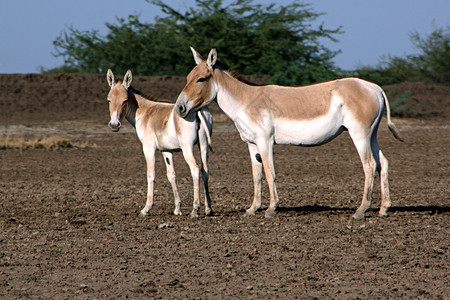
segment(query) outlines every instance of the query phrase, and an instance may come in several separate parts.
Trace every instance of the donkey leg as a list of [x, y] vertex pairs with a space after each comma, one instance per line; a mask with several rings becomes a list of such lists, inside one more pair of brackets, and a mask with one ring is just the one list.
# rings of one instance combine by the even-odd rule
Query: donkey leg
[[266, 210], [265, 217], [268, 218], [272, 218], [276, 216], [276, 212], [275, 211], [278, 205], [279, 200], [276, 187], [275, 178], [276, 180], [273, 158], [273, 142], [264, 141], [258, 148], [260, 151], [264, 169], [265, 174], [269, 187], [270, 199], [270, 203], [268, 209]]
[[146, 161], [147, 167], [147, 179], [148, 185], [147, 198], [145, 206], [141, 211], [139, 215], [140, 216], [147, 216], [149, 213], [149, 211], [153, 205], [154, 184], [155, 172], [155, 148], [146, 146], [144, 146], [144, 153]]
[[389, 166], [389, 162], [383, 154], [379, 147], [375, 131], [371, 139], [371, 147], [372, 153], [376, 163], [376, 169], [380, 175], [381, 195], [381, 203], [379, 212], [379, 216], [387, 216], [387, 211], [391, 205], [391, 201], [390, 197], [388, 176]]
[[389, 169], [389, 163], [385, 156], [383, 154], [381, 150], [379, 150], [379, 155], [381, 167], [380, 173], [381, 189], [381, 204], [379, 212], [379, 216], [387, 216], [387, 211], [391, 205], [391, 201], [389, 187], [388, 173]]
[[261, 192], [262, 170], [262, 161], [261, 156], [258, 150], [256, 145], [248, 144], [249, 151], [251, 159], [252, 166], [252, 170], [254, 185], [254, 198], [252, 204], [250, 208], [246, 210], [245, 216], [254, 216], [256, 211], [261, 207]]
[[198, 211], [200, 206], [199, 195], [199, 176], [200, 170], [197, 164], [194, 156], [192, 147], [188, 148], [190, 149], [183, 149], [183, 155], [190, 168], [191, 174], [193, 180], [194, 192], [193, 209], [191, 213], [191, 217], [194, 218], [198, 217]]
[[353, 216], [353, 218], [358, 219], [363, 219], [365, 211], [371, 206], [373, 186], [376, 169], [376, 163], [371, 150], [370, 143], [364, 138], [361, 142], [355, 142], [355, 144], [363, 166], [365, 176], [365, 180], [363, 196], [361, 204]]
[[162, 152], [163, 158], [164, 156], [164, 161], [166, 166], [167, 174], [168, 181], [170, 182], [174, 196], [174, 202], [175, 206], [174, 215], [181, 215], [181, 200], [178, 191], [176, 181], [176, 174], [174, 169], [173, 160], [173, 154], [170, 152]]
[[201, 157], [201, 173], [205, 191], [205, 215], [212, 215], [213, 211], [211, 205], [211, 200], [209, 192], [209, 184], [208, 186], [209, 178], [209, 172], [208, 165], [209, 151], [207, 138], [204, 133], [202, 133], [201, 129], [199, 132], [199, 146]]

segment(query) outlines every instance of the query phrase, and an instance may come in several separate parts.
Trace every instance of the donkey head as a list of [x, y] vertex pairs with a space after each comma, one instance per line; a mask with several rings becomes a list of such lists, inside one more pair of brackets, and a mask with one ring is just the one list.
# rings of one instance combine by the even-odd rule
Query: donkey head
[[207, 60], [204, 60], [198, 52], [192, 47], [191, 48], [192, 53], [197, 66], [193, 68], [187, 77], [187, 82], [176, 102], [175, 107], [176, 112], [182, 117], [185, 118], [189, 115], [189, 113], [207, 105], [216, 98], [217, 90], [213, 76], [213, 67], [217, 60], [217, 54], [216, 49], [212, 48], [209, 54]]
[[130, 70], [127, 71], [122, 81], [118, 80], [118, 81], [115, 80], [113, 72], [108, 68], [107, 75], [107, 80], [108, 84], [111, 88], [107, 98], [108, 99], [110, 116], [111, 118], [108, 124], [109, 128], [114, 132], [120, 131], [121, 126], [121, 122], [127, 113], [128, 93], [128, 88], [130, 87], [132, 80], [132, 74]]

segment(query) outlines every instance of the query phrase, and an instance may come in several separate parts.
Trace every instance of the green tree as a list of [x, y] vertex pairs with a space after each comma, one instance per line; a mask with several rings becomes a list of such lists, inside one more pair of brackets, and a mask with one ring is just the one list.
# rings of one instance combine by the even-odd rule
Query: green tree
[[422, 37], [416, 32], [410, 33], [410, 40], [419, 53], [414, 55], [408, 55], [404, 57], [387, 56], [383, 57], [383, 61], [375, 67], [364, 66], [354, 72], [358, 75], [382, 85], [392, 84], [407, 81], [422, 81], [450, 85], [450, 28], [448, 25], [444, 28], [437, 28], [428, 36]]
[[113, 68], [119, 73], [131, 68], [136, 75], [186, 75], [194, 65], [188, 46], [192, 45], [201, 53], [207, 54], [212, 46], [218, 49], [220, 59], [242, 74], [266, 74], [273, 83], [295, 85], [319, 81], [335, 77], [340, 71], [331, 60], [339, 53], [326, 48], [318, 41], [324, 38], [336, 41], [333, 35], [342, 33], [340, 27], [336, 29], [325, 29], [323, 24], [315, 28], [310, 24], [322, 14], [313, 11], [310, 5], [296, 1], [288, 5], [268, 5], [252, 4], [252, 0], [236, 0], [227, 6], [220, 0], [196, 0], [196, 5], [181, 13], [159, 0], [145, 0], [161, 8], [165, 16], [156, 18], [153, 24], [140, 23], [139, 15], [131, 15], [126, 19], [117, 19], [118, 24], [106, 24], [109, 31], [106, 36], [99, 35], [98, 31], [79, 31], [69, 26], [54, 42], [56, 56], [63, 56], [65, 64], [62, 69], [96, 73], [105, 71], [109, 68]]
[[447, 84], [450, 84], [450, 27], [448, 24], [445, 28], [437, 28], [428, 36], [424, 38], [421, 37], [418, 32], [415, 32], [410, 35], [410, 40], [414, 43], [415, 48], [419, 50], [421, 54], [412, 58], [422, 76], [434, 82]]

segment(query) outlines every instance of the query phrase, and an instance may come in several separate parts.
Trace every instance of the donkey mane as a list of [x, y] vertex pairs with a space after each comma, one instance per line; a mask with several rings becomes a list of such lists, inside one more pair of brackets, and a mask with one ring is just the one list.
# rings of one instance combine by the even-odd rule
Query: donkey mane
[[169, 103], [173, 104], [175, 103], [171, 101], [166, 99], [160, 99], [151, 95], [150, 95], [143, 93], [142, 92], [135, 89], [131, 86], [129, 87], [129, 91], [146, 99], [146, 100], [163, 103]]
[[225, 63], [221, 61], [217, 60], [214, 66], [221, 70], [226, 72], [231, 76], [239, 81], [251, 86], [263, 86], [267, 84], [257, 84], [247, 80], [239, 73], [231, 68]]
[[[154, 96], [147, 94], [143, 93], [140, 91], [135, 89], [134, 87], [130, 86], [128, 89], [128, 91], [132, 93], [140, 96], [150, 101], [164, 103], [168, 103], [175, 104], [172, 101], [164, 99], [160, 99]], [[116, 84], [121, 84], [124, 82], [121, 80], [116, 80]]]

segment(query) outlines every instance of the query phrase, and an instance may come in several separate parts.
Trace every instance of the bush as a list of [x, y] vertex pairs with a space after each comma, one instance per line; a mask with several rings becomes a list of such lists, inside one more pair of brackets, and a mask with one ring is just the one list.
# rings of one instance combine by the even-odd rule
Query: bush
[[404, 58], [387, 56], [383, 58], [383, 62], [374, 67], [365, 66], [353, 72], [362, 77], [375, 82], [381, 85], [393, 84], [407, 81], [421, 81], [449, 85], [450, 83], [450, 26], [444, 28], [437, 28], [428, 36], [423, 38], [416, 32], [410, 34], [410, 39], [414, 45], [420, 52], [416, 55], [409, 55]]
[[390, 98], [390, 102], [391, 116], [404, 117], [409, 116], [407, 117], [417, 116], [421, 114], [423, 110], [420, 104], [414, 103], [416, 104], [406, 103], [407, 99], [412, 96], [412, 92], [409, 90], [404, 90], [402, 94], [396, 98], [389, 97], [395, 92], [395, 88], [391, 88], [387, 93], [388, 98]]

